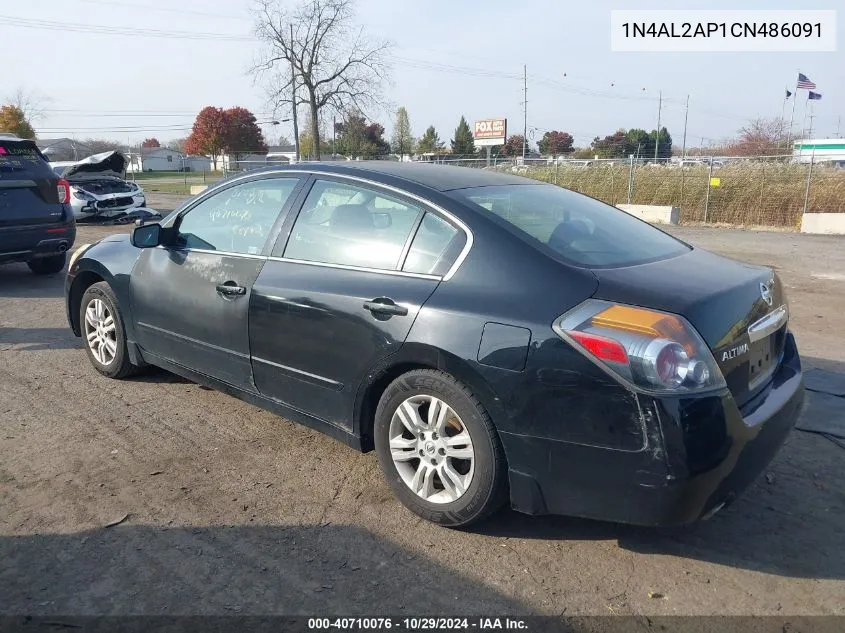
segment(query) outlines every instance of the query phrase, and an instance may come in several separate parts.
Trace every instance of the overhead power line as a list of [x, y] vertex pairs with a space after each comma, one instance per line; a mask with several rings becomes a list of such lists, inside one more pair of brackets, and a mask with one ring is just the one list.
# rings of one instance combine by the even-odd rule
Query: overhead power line
[[251, 18], [243, 15], [218, 13], [195, 10], [167, 7], [129, 2], [123, 2], [112, 0], [78, 0], [76, 1], [86, 3], [112, 7], [116, 6], [129, 8], [140, 9], [147, 11], [154, 11], [174, 13], [214, 18], [245, 20], [251, 20]]
[[113, 26], [99, 25], [87, 23], [74, 23], [0, 16], [0, 25], [6, 25], [27, 28], [50, 30], [68, 32], [91, 33], [110, 35], [118, 35], [152, 37], [171, 39], [225, 41], [256, 41], [253, 36], [193, 31], [175, 31], [137, 27]]

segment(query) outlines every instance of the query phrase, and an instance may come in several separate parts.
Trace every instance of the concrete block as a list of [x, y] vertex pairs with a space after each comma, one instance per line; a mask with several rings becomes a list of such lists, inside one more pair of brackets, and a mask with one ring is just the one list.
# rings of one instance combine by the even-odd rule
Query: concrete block
[[824, 234], [845, 234], [845, 213], [807, 213], [802, 215], [801, 233]]
[[628, 204], [618, 204], [617, 207], [622, 210], [647, 222], [663, 224], [670, 224], [675, 225], [679, 224], [679, 208], [671, 206]]

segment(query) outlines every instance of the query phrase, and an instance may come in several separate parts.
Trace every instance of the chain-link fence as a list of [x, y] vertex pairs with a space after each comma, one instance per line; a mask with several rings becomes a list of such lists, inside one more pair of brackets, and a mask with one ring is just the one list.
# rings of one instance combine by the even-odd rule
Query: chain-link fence
[[842, 163], [827, 161], [796, 163], [791, 155], [741, 158], [699, 158], [655, 160], [614, 159], [582, 160], [523, 159], [497, 160], [488, 164], [486, 160], [445, 159], [441, 163], [505, 171], [566, 187], [616, 205], [622, 203], [679, 207], [681, 222], [697, 222], [799, 227], [803, 212], [845, 212], [845, 170]]
[[[725, 223], [748, 226], [800, 227], [802, 213], [845, 213], [845, 161], [815, 160], [812, 156], [804, 163], [795, 162], [793, 155], [759, 157], [694, 157], [659, 160], [609, 159], [491, 158], [490, 163], [485, 159], [442, 158], [432, 162], [507, 172], [555, 184], [597, 198], [614, 205], [626, 203], [631, 204], [674, 206], [679, 209], [681, 222]], [[286, 160], [265, 159], [261, 160], [240, 160], [215, 174], [174, 175], [174, 180], [213, 182], [222, 176], [264, 167], [289, 164]], [[347, 160], [338, 156], [332, 160]], [[396, 160], [391, 156], [383, 160]]]

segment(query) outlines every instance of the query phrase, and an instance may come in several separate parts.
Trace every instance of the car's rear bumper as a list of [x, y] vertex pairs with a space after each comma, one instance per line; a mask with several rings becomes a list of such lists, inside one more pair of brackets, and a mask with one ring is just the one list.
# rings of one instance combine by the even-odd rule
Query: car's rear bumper
[[[501, 434], [510, 465], [511, 500], [513, 508], [532, 514], [562, 514], [644, 525], [679, 525], [706, 518], [730, 502], [754, 480], [772, 459], [799, 417], [804, 397], [803, 381], [797, 349], [790, 333], [783, 362], [766, 390], [740, 411], [728, 392], [696, 401], [668, 398], [640, 399], [649, 425], [653, 423], [646, 447], [640, 451], [621, 451], [506, 433]], [[689, 429], [709, 428], [707, 436], [691, 437]]]
[[25, 262], [41, 257], [55, 256], [64, 253], [72, 247], [76, 236], [76, 228], [73, 222], [29, 226], [0, 227], [0, 263], [19, 262]]

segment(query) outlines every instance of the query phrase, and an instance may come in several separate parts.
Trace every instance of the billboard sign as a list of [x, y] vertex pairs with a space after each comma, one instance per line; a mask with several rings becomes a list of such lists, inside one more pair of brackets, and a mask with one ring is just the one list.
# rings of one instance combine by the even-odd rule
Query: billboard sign
[[474, 141], [476, 146], [489, 146], [502, 145], [505, 143], [507, 130], [507, 121], [502, 117], [497, 119], [489, 119], [479, 120], [474, 123]]

